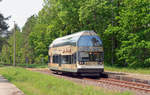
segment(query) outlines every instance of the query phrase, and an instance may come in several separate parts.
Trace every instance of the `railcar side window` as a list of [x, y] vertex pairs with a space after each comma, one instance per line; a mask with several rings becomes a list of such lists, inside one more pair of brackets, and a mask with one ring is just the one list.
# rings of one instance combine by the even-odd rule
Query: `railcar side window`
[[80, 36], [75, 36], [73, 37], [69, 37], [65, 39], [57, 40], [59, 41], [54, 42], [53, 47], [56, 47], [68, 45], [76, 46], [76, 43], [79, 37]]
[[61, 63], [64, 64], [71, 64], [71, 55], [62, 55], [61, 58]]
[[77, 53], [73, 54], [71, 58], [72, 62], [70, 63], [75, 64], [76, 64], [76, 54]]
[[53, 58], [53, 63], [59, 63], [59, 55], [54, 55]]

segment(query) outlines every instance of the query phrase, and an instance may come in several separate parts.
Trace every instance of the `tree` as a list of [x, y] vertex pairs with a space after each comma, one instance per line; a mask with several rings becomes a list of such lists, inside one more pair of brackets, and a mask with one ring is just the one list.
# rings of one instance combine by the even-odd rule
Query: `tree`
[[[17, 46], [18, 44], [17, 53], [17, 58], [21, 58], [20, 63], [40, 63], [42, 62], [47, 63], [48, 55], [48, 48], [50, 44], [54, 39], [80, 31], [85, 30], [93, 30], [100, 36], [103, 43], [105, 55], [105, 63], [120, 66], [137, 66], [150, 67], [150, 55], [149, 57], [150, 49], [150, 20], [150, 10], [149, 8], [150, 4], [150, 0], [85, 0], [44, 0], [44, 4], [43, 9], [39, 11], [38, 15], [34, 15], [29, 18], [23, 28], [21, 32], [17, 32], [18, 39]], [[8, 55], [12, 53], [7, 51], [12, 48], [5, 45], [2, 52], [5, 56], [6, 59], [9, 59]], [[11, 46], [11, 41], [14, 37], [10, 37], [7, 41]]]
[[150, 35], [149, 37], [150, 31], [149, 23], [150, 21], [150, 11], [149, 7], [150, 5], [150, 1], [148, 0], [125, 0], [120, 4], [123, 6], [120, 11], [118, 16], [115, 17], [118, 22], [119, 23], [114, 26], [110, 25], [106, 32], [107, 34], [112, 32], [113, 33], [117, 34], [116, 36], [118, 41], [120, 42], [120, 46], [119, 47], [114, 50], [116, 50], [115, 54], [117, 55], [118, 61], [123, 65], [127, 64], [125, 65], [136, 67], [149, 67], [150, 65], [150, 55], [149, 57], [150, 49]]
[[104, 44], [107, 44], [108, 43], [105, 43], [105, 39], [103, 35], [104, 31], [107, 27], [110, 22], [111, 24], [112, 12], [113, 8], [112, 4], [108, 1], [102, 0], [87, 0], [85, 3], [84, 0], [76, 1], [78, 0], [45, 0], [45, 3], [43, 8], [39, 13], [37, 17], [37, 21], [35, 26], [34, 27], [32, 32], [30, 33], [29, 38], [30, 45], [33, 49], [34, 55], [35, 55], [35, 59], [41, 59], [41, 57], [47, 58], [48, 47], [51, 42], [58, 37], [60, 37], [66, 35], [84, 30], [95, 30], [101, 37], [104, 42]]
[[[1, 52], [2, 47], [4, 43], [6, 43], [5, 37], [7, 37], [9, 33], [7, 30], [8, 28], [8, 23], [7, 25], [6, 20], [9, 18], [5, 18], [0, 12], [0, 52]], [[1, 3], [1, 0], [0, 1]]]
[[29, 35], [32, 34], [30, 33], [34, 31], [34, 26], [36, 25], [37, 21], [37, 17], [38, 16], [34, 15], [29, 18], [28, 19], [23, 28], [22, 29], [23, 43], [23, 48], [22, 46], [23, 54], [23, 58], [25, 59], [24, 63], [30, 63], [30, 64], [34, 63], [34, 57], [35, 59], [34, 54], [34, 50], [30, 44], [29, 43]]
[[2, 48], [2, 47], [5, 42], [6, 44], [6, 39], [4, 38], [8, 37], [9, 32], [7, 31], [8, 27], [7, 23], [5, 21], [9, 18], [4, 18], [2, 14], [0, 12], [0, 53]]
[[[14, 33], [14, 29], [11, 30], [13, 34], [9, 37], [10, 38], [6, 40], [7, 42], [7, 44], [4, 44], [2, 48], [1, 56], [4, 63], [5, 64], [12, 64], [13, 60], [13, 55], [14, 57], [13, 53], [14, 55], [14, 35], [13, 37]], [[20, 60], [21, 59], [23, 59], [21, 57], [23, 53], [21, 50], [22, 50], [23, 43], [21, 42], [23, 42], [23, 38], [21, 34], [20, 29], [17, 25], [16, 27], [15, 31], [16, 29], [15, 35], [16, 33], [16, 61], [17, 63], [21, 63]]]
[[0, 34], [1, 36], [5, 36], [5, 33], [7, 33], [8, 26], [6, 22], [5, 21], [9, 18], [4, 18], [4, 17], [0, 12]]

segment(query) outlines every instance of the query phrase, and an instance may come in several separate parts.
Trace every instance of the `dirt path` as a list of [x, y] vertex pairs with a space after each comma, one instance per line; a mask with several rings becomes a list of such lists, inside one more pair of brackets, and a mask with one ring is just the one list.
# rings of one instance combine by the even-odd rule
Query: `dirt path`
[[9, 81], [0, 75], [0, 95], [24, 95], [26, 94], [22, 94], [24, 93], [20, 90], [14, 85], [9, 82], [7, 82]]

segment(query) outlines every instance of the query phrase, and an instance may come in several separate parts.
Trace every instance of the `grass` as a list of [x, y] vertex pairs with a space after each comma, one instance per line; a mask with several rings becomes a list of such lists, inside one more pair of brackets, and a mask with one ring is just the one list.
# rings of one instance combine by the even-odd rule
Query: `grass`
[[34, 68], [48, 68], [48, 64], [17, 64], [17, 66], [21, 67]]
[[96, 88], [96, 87], [89, 86], [85, 86], [77, 84], [67, 80], [61, 79], [59, 79], [53, 76], [43, 74], [36, 72], [29, 71], [23, 68], [16, 67], [3, 67], [1, 68], [0, 69], [0, 74], [1, 74], [11, 82], [13, 83], [19, 88], [27, 95], [131, 95], [131, 93], [127, 92], [121, 93], [117, 93], [112, 91], [108, 91], [101, 88], [97, 89]]
[[[17, 67], [21, 67], [32, 68], [48, 68], [48, 64], [16, 64]], [[0, 67], [11, 66], [13, 66], [13, 64], [0, 64]]]
[[5, 65], [1, 64], [0, 63], [0, 67], [3, 67]]
[[105, 66], [104, 69], [105, 67], [105, 71], [112, 71], [121, 72], [130, 73], [143, 74], [150, 74], [150, 68], [136, 68], [136, 69], [124, 67], [125, 68], [121, 67], [117, 67]]

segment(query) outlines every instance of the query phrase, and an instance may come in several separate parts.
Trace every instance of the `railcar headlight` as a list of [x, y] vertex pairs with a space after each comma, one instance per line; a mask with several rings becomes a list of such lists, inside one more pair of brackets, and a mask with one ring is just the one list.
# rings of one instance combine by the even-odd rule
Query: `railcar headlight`
[[82, 66], [84, 63], [85, 62], [82, 62]]
[[79, 62], [79, 65], [83, 64], [81, 63], [83, 62]]
[[80, 65], [83, 65], [85, 63], [83, 62], [79, 62]]
[[82, 62], [82, 66], [84, 63], [85, 62]]

